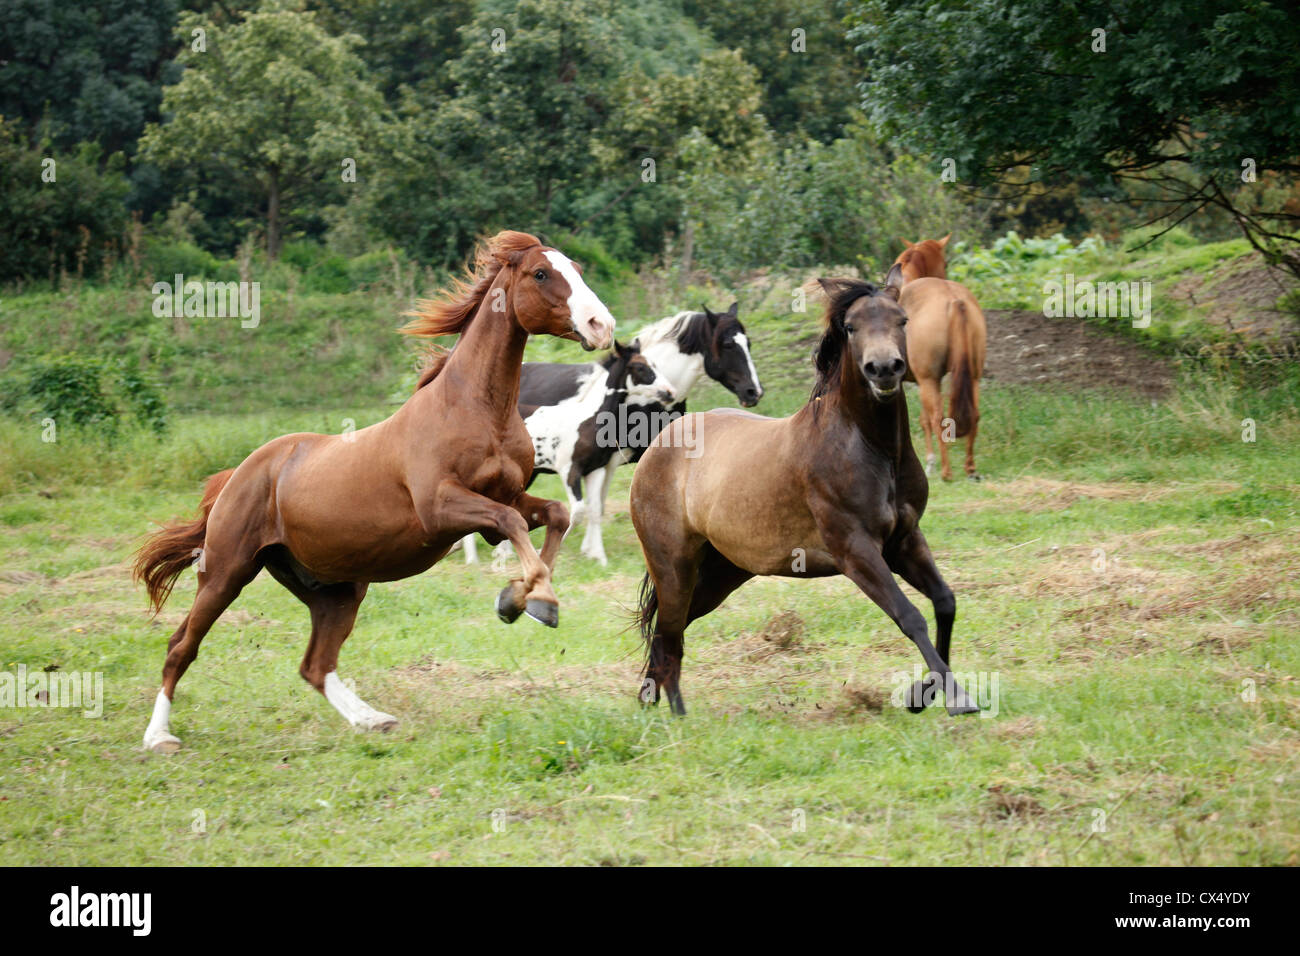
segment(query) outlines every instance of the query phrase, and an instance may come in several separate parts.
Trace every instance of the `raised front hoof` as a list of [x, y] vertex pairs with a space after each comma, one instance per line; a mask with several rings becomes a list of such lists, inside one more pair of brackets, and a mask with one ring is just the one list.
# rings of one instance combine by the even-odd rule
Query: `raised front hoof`
[[161, 733], [153, 735], [148, 735], [144, 738], [143, 747], [145, 751], [162, 754], [170, 754], [175, 753], [181, 749], [181, 741], [169, 733]]
[[513, 623], [524, 611], [525, 605], [522, 582], [512, 582], [499, 593], [495, 605], [496, 612], [500, 620], [508, 624]]
[[935, 682], [933, 678], [928, 678], [912, 684], [907, 693], [905, 700], [906, 709], [911, 713], [920, 713], [928, 706], [934, 702], [936, 693]]
[[558, 626], [559, 612], [558, 605], [538, 599], [531, 599], [526, 601], [525, 612], [528, 617], [548, 627], [554, 628]]

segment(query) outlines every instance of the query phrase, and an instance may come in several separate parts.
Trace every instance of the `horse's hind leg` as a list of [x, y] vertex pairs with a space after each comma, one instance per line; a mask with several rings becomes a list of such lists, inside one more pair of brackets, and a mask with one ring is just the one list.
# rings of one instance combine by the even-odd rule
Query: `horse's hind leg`
[[321, 584], [300, 573], [293, 561], [286, 553], [276, 548], [267, 561], [267, 568], [273, 577], [307, 606], [311, 615], [312, 632], [300, 669], [301, 676], [318, 691], [352, 724], [366, 729], [387, 731], [397, 725], [396, 718], [371, 708], [337, 676], [337, 667], [340, 648], [353, 629], [358, 609], [368, 590], [368, 585], [349, 583]]
[[649, 643], [647, 668], [639, 696], [643, 703], [658, 703], [661, 691], [667, 695], [672, 712], [684, 716], [685, 709], [680, 687], [681, 664], [684, 651], [684, 631], [691, 619], [692, 603], [698, 581], [698, 572], [703, 556], [698, 543], [686, 553], [660, 559], [650, 559], [651, 549], [646, 547], [648, 570], [653, 583], [656, 606], [653, 628], [648, 638]]
[[399, 723], [392, 715], [376, 711], [338, 678], [337, 669], [340, 648], [352, 631], [358, 609], [368, 590], [367, 584], [340, 583], [311, 591], [306, 601], [311, 612], [312, 632], [308, 647], [300, 668], [300, 675], [327, 698], [339, 713], [353, 725], [368, 730], [388, 731]]
[[256, 576], [260, 567], [253, 561], [235, 565], [214, 561], [212, 557], [205, 556], [204, 562], [221, 568], [220, 572], [200, 572], [198, 591], [190, 611], [185, 620], [170, 639], [163, 671], [163, 680], [143, 742], [144, 749], [160, 753], [172, 753], [180, 748], [180, 740], [169, 732], [169, 718], [176, 684], [197, 656], [199, 645], [212, 625], [241, 592], [243, 587]]
[[934, 441], [937, 436], [942, 447], [941, 412], [941, 394], [939, 381], [931, 378], [918, 378], [921, 407], [921, 423], [926, 442], [926, 476], [932, 475], [935, 461]]
[[[965, 471], [969, 479], [978, 481], [982, 480], [976, 469], [974, 458], [973, 449], [978, 429], [978, 418], [977, 416], [970, 426], [966, 439]], [[973, 390], [975, 409], [978, 410], [979, 404], [979, 383], [977, 379], [973, 383]]]

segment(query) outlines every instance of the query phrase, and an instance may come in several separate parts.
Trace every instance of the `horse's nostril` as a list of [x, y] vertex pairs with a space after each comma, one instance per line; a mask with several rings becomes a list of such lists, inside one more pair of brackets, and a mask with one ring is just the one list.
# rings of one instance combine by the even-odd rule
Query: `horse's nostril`
[[891, 370], [896, 374], [902, 372], [905, 364], [901, 358], [895, 358], [891, 364]]

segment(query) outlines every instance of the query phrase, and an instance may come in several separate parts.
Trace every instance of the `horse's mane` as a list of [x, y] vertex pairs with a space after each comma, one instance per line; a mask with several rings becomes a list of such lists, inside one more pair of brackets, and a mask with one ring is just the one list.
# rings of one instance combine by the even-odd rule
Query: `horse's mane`
[[882, 294], [884, 290], [869, 281], [846, 277], [819, 280], [815, 285], [826, 294], [828, 301], [823, 320], [824, 331], [813, 352], [816, 379], [809, 400], [815, 401], [838, 387], [844, 346], [847, 340], [844, 328], [844, 318], [851, 305], [862, 297]]
[[[402, 314], [412, 319], [399, 330], [403, 334], [420, 337], [435, 337], [463, 332], [473, 319], [484, 297], [504, 265], [495, 257], [500, 253], [521, 252], [541, 244], [538, 238], [530, 234], [506, 230], [480, 242], [475, 252], [472, 265], [467, 265], [464, 277], [456, 277], [432, 299], [418, 299], [415, 308]], [[450, 349], [434, 344], [427, 349], [416, 387], [417, 391], [429, 383], [440, 373], [451, 353]]]
[[658, 343], [667, 339], [677, 340], [680, 327], [698, 313], [684, 311], [664, 318], [644, 327], [635, 334], [633, 344], [643, 351], [650, 346]]
[[647, 326], [636, 334], [633, 344], [643, 351], [651, 345], [671, 339], [684, 354], [700, 354], [711, 351], [716, 358], [719, 344], [727, 330], [740, 324], [738, 319], [726, 313], [713, 313], [717, 323], [711, 326], [708, 315], [702, 311], [683, 311]]

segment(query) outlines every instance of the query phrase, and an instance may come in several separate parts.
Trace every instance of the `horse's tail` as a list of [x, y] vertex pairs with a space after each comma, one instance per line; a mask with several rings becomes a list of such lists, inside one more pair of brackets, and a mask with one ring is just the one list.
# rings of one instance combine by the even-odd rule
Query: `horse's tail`
[[948, 304], [949, 359], [948, 368], [952, 384], [949, 412], [956, 426], [956, 438], [965, 437], [979, 422], [979, 412], [975, 395], [975, 383], [979, 377], [982, 363], [971, 337], [972, 320], [968, 313], [967, 305], [961, 298], [952, 298]]
[[137, 553], [133, 573], [134, 580], [145, 582], [151, 606], [156, 614], [169, 596], [179, 575], [195, 561], [198, 552], [204, 544], [209, 515], [217, 498], [234, 473], [234, 469], [228, 469], [211, 476], [207, 481], [200, 505], [200, 516], [194, 521], [169, 523], [150, 536]]
[[646, 643], [646, 662], [643, 673], [647, 673], [650, 665], [650, 649], [655, 628], [658, 608], [658, 599], [657, 592], [648, 570], [642, 580], [639, 592], [638, 603], [635, 620], [642, 637]]

